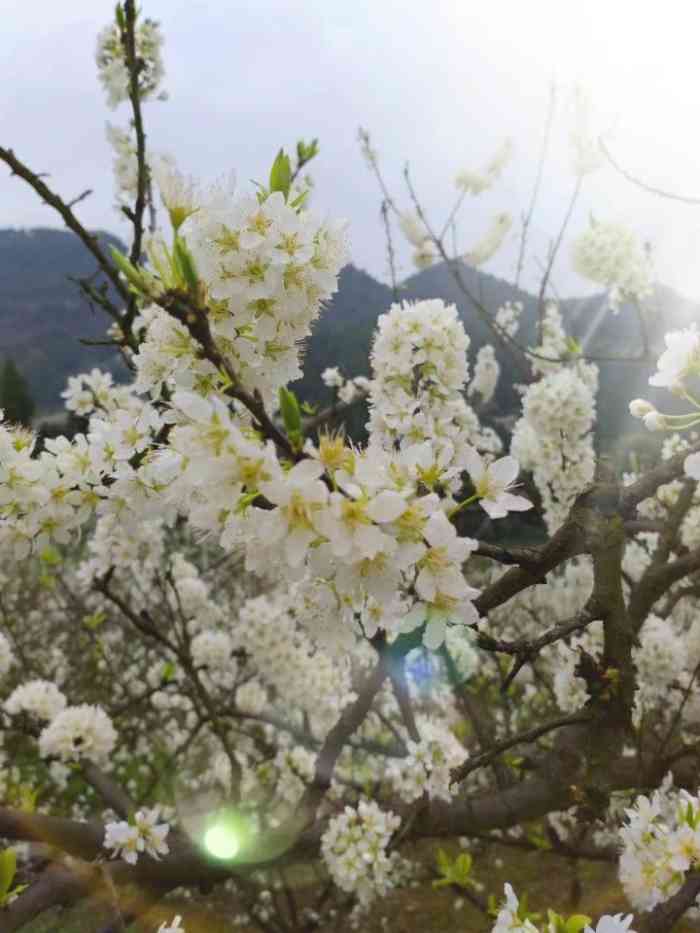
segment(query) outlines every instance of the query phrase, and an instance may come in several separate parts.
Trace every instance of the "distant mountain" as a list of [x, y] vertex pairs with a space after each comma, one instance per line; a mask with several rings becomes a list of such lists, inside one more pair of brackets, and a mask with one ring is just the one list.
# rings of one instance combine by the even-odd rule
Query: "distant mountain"
[[[108, 322], [101, 309], [91, 310], [73, 279], [94, 275], [95, 263], [74, 234], [57, 230], [0, 230], [0, 357], [12, 358], [28, 381], [41, 412], [60, 408], [60, 393], [69, 375], [97, 366], [110, 369], [120, 379], [126, 372], [120, 358], [110, 348], [85, 346], [80, 340], [102, 338]], [[323, 403], [330, 398], [319, 377], [328, 365], [339, 365], [346, 375], [368, 374], [370, 345], [377, 319], [393, 301], [391, 288], [351, 265], [341, 271], [338, 291], [322, 315], [305, 347], [305, 376], [293, 386], [301, 398]], [[604, 357], [638, 356], [643, 348], [635, 309], [626, 306], [615, 316], [606, 310], [605, 300], [599, 295], [580, 299], [565, 299], [561, 304], [570, 332], [584, 344], [587, 354]], [[650, 363], [601, 361], [600, 434], [612, 439], [632, 427], [627, 410], [628, 399], [651, 395], [647, 384]], [[457, 305], [471, 340], [472, 361], [480, 345], [493, 341], [489, 330], [457, 286], [449, 269], [441, 263], [411, 276], [400, 289], [400, 299], [441, 298]], [[537, 298], [493, 276], [465, 265], [459, 271], [468, 290], [492, 313], [506, 301], [522, 301], [524, 308], [518, 341], [529, 345], [536, 332]], [[665, 331], [684, 326], [700, 317], [700, 307], [661, 285], [649, 303], [648, 326], [651, 347], [659, 351]], [[502, 414], [514, 411], [518, 399], [511, 383], [517, 379], [510, 356], [497, 351], [505, 374], [495, 404]], [[101, 232], [99, 236], [106, 244], [122, 246], [114, 236]], [[365, 419], [361, 411], [354, 418], [358, 431]]]
[[[79, 343], [81, 339], [103, 339], [109, 320], [100, 308], [92, 310], [82, 295], [77, 284], [69, 279], [95, 277], [96, 263], [76, 236], [66, 231], [50, 229], [0, 230], [0, 358], [12, 358], [28, 382], [39, 411], [56, 410], [61, 404], [60, 395], [68, 376], [95, 365], [112, 371], [120, 378], [125, 378], [126, 370], [117, 353], [110, 347], [89, 347]], [[103, 244], [124, 248], [119, 240], [108, 233], [98, 232], [98, 237]], [[98, 275], [92, 281], [96, 285], [103, 279]]]
[[[600, 384], [597, 431], [602, 444], [608, 447], [626, 432], [639, 430], [640, 424], [629, 417], [628, 404], [632, 398], [641, 396], [654, 399], [654, 391], [647, 385], [654, 363], [628, 360], [643, 355], [642, 332], [635, 308], [626, 305], [616, 315], [609, 312], [605, 297], [600, 294], [579, 299], [564, 299], [560, 304], [569, 333], [582, 343], [588, 356], [599, 358]], [[367, 374], [369, 350], [377, 319], [393, 301], [391, 289], [349, 265], [341, 273], [338, 292], [316, 326], [307, 346], [305, 376], [294, 388], [302, 398], [326, 401], [330, 396], [320, 385], [320, 374], [327, 365], [340, 365], [346, 375]], [[458, 286], [450, 269], [444, 264], [437, 264], [412, 276], [403, 283], [399, 293], [400, 300], [439, 298], [456, 304], [471, 340], [470, 356], [472, 363], [480, 347], [494, 341], [491, 331]], [[536, 297], [503, 280], [463, 264], [459, 273], [466, 290], [492, 314], [507, 301], [520, 301], [523, 305], [520, 328], [515, 337], [521, 345], [532, 345], [536, 335], [538, 302]], [[658, 286], [648, 304], [645, 320], [648, 343], [655, 354], [662, 350], [664, 333], [700, 320], [700, 305], [687, 300], [666, 286]], [[494, 402], [497, 413], [506, 414], [517, 410], [519, 399], [515, 386], [519, 378], [510, 355], [496, 347], [503, 374]], [[673, 400], [665, 393], [659, 393], [658, 402], [666, 410], [673, 411]], [[362, 415], [353, 418], [357, 424], [361, 423]]]

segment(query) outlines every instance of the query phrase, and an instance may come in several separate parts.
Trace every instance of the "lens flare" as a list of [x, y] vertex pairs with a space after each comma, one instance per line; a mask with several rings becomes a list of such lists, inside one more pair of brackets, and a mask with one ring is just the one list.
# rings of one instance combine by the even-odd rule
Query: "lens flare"
[[240, 842], [236, 833], [233, 828], [225, 823], [216, 823], [207, 830], [204, 836], [203, 843], [207, 852], [215, 858], [221, 860], [229, 860], [234, 858], [238, 854], [240, 847]]
[[405, 669], [406, 673], [420, 690], [429, 689], [434, 680], [436, 675], [436, 671], [431, 654], [419, 648], [410, 651], [406, 657], [405, 664]]

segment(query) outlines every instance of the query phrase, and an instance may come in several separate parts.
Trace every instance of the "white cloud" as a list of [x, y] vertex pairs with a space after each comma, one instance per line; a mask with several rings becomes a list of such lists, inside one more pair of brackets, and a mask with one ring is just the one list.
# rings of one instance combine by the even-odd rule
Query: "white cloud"
[[[144, 12], [163, 22], [170, 101], [146, 106], [150, 144], [173, 153], [186, 171], [212, 177], [235, 167], [240, 181], [263, 176], [278, 145], [293, 145], [298, 136], [320, 136], [322, 153], [314, 168], [317, 208], [350, 218], [356, 263], [381, 276], [386, 270], [377, 194], [354, 140], [358, 123], [370, 127], [392, 185], [401, 192], [401, 168], [408, 159], [427, 206], [437, 223], [452, 201], [454, 175], [461, 166], [480, 166], [506, 134], [516, 138], [516, 157], [500, 188], [467, 206], [458, 226], [467, 247], [495, 211], [510, 210], [517, 218], [527, 202], [546, 105], [548, 80], [555, 74], [563, 84], [582, 79], [591, 90], [604, 129], [616, 128], [610, 144], [629, 170], [662, 187], [698, 195], [694, 62], [695, 13], [660, 19], [657, 6], [598, 0], [582, 4], [498, 0], [487, 5], [444, 0], [432, 3], [356, 0], [261, 0], [251, 5], [172, 0], [144, 0]], [[86, 223], [127, 233], [113, 210], [109, 158], [103, 130], [107, 112], [94, 77], [94, 35], [112, 14], [112, 0], [72, 0], [68, 5], [36, 0], [23, 4], [13, 3], [3, 12], [4, 79], [13, 92], [0, 99], [1, 139], [38, 170], [51, 172], [51, 181], [67, 198], [90, 186], [96, 193], [79, 207]], [[607, 170], [591, 178], [575, 223], [586, 225], [589, 212], [632, 223], [653, 242], [659, 276], [684, 291], [700, 295], [700, 211], [648, 197]], [[531, 240], [540, 258], [560, 221], [571, 186], [565, 124], [560, 123]], [[11, 225], [53, 224], [55, 219], [30, 191], [0, 168], [1, 223]], [[581, 288], [563, 258], [554, 277], [564, 291]], [[512, 271], [515, 248], [488, 268], [502, 275]], [[409, 273], [408, 251], [402, 251], [405, 273]], [[538, 269], [533, 262], [528, 273], [531, 283]]]

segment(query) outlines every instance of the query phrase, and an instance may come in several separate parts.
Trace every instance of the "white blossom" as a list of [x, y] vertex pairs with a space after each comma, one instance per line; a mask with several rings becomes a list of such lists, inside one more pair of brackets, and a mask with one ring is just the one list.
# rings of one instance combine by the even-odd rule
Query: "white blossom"
[[54, 683], [41, 679], [28, 681], [15, 688], [4, 704], [5, 711], [11, 715], [16, 715], [23, 712], [31, 714], [44, 721], [49, 721], [66, 707], [66, 698]]
[[572, 252], [574, 267], [584, 277], [609, 289], [609, 302], [612, 309], [617, 312], [622, 300], [642, 301], [652, 293], [648, 258], [641, 248], [635, 235], [623, 225], [611, 222], [592, 221], [589, 229], [574, 241]]
[[117, 735], [110, 719], [100, 707], [84, 704], [79, 706], [70, 706], [55, 715], [39, 736], [39, 746], [41, 757], [57, 757], [64, 761], [78, 760], [84, 758], [97, 764], [107, 763], [116, 743]]

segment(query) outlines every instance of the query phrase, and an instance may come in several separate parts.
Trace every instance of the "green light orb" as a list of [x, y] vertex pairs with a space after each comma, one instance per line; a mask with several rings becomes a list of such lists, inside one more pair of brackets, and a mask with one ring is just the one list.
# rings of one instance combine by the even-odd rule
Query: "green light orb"
[[206, 849], [214, 858], [221, 860], [229, 860], [234, 858], [238, 854], [240, 847], [240, 843], [236, 833], [231, 826], [224, 823], [216, 823], [206, 831], [203, 842]]

